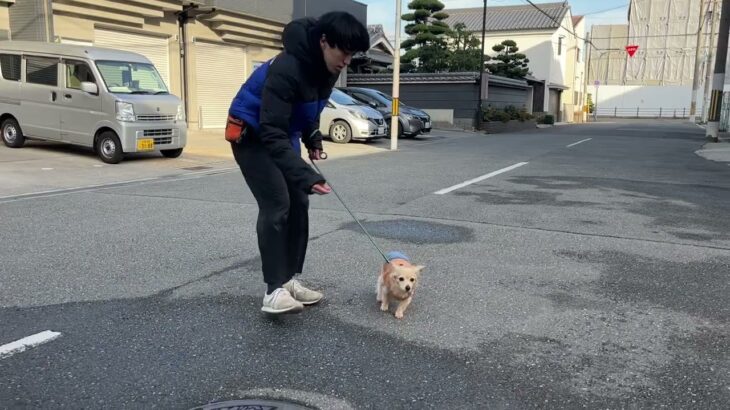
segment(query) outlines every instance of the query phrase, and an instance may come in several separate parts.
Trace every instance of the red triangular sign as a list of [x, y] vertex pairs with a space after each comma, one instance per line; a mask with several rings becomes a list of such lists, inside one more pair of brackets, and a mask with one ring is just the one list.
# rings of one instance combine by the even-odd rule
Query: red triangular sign
[[639, 47], [638, 45], [627, 45], [625, 48], [628, 53], [630, 57], [633, 57]]

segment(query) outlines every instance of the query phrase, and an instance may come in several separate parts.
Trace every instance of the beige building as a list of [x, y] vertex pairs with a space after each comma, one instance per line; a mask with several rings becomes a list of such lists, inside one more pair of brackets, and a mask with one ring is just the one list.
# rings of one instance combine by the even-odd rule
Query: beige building
[[15, 0], [0, 0], [0, 40], [5, 40], [9, 39], [9, 6], [15, 2]]

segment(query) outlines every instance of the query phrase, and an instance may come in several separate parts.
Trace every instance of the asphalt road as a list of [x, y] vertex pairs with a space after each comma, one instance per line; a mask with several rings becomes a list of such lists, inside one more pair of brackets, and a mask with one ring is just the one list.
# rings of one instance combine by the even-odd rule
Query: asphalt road
[[[326, 301], [300, 315], [272, 319], [259, 312], [263, 291], [254, 228], [257, 208], [239, 173], [224, 168], [191, 175], [173, 175], [134, 183], [0, 199], [0, 346], [49, 329], [62, 335], [56, 339], [15, 354], [0, 356], [0, 408], [190, 408], [207, 403], [257, 396], [287, 398], [323, 408], [710, 408], [727, 409], [730, 397], [730, 166], [694, 155], [704, 142], [701, 129], [673, 121], [620, 121], [496, 135], [440, 131], [422, 139], [401, 141], [399, 151], [322, 161], [321, 170], [385, 250], [402, 250], [426, 268], [415, 300], [401, 321], [377, 310], [374, 281], [382, 260], [334, 196], [312, 197], [310, 246], [302, 280], [326, 292]], [[439, 195], [434, 193], [505, 168], [509, 170]]]

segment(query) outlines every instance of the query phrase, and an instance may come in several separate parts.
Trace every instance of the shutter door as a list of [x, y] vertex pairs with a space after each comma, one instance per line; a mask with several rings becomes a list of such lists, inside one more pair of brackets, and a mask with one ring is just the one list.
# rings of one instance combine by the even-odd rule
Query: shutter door
[[160, 37], [116, 31], [100, 29], [95, 29], [95, 46], [110, 48], [141, 54], [148, 58], [155, 66], [166, 85], [170, 88], [169, 73], [169, 54], [168, 39]]
[[199, 112], [202, 116], [202, 128], [224, 128], [231, 102], [247, 78], [246, 68], [247, 64], [246, 48], [241, 47], [201, 42], [196, 43], [197, 98]]

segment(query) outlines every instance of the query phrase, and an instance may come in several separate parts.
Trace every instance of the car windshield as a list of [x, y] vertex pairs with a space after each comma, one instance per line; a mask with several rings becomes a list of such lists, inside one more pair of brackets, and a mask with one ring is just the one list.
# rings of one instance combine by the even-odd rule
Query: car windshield
[[[390, 106], [392, 103], [392, 97], [383, 93], [379, 91], [376, 91], [375, 93], [378, 97], [383, 99], [387, 101], [388, 106]], [[399, 101], [399, 108], [403, 108], [404, 107], [404, 103], [401, 101]]]
[[360, 103], [353, 98], [341, 91], [333, 88], [330, 98], [336, 103], [342, 105], [360, 105]]
[[152, 64], [115, 61], [98, 61], [96, 64], [109, 91], [113, 93], [122, 94], [167, 94], [168, 90], [163, 80], [156, 69]]

